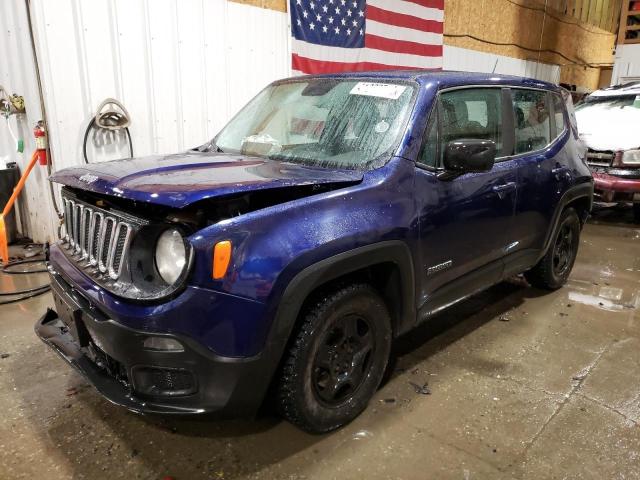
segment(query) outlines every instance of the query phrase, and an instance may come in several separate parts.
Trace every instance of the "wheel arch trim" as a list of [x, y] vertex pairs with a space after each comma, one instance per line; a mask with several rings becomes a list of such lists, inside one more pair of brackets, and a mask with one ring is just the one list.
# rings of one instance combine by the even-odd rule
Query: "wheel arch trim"
[[565, 208], [571, 203], [579, 199], [588, 199], [590, 213], [593, 203], [593, 192], [594, 190], [593, 181], [589, 181], [572, 186], [562, 195], [554, 212], [552, 220], [546, 236], [543, 248], [539, 255], [538, 262], [546, 254], [557, 232], [561, 215]]
[[415, 319], [415, 276], [412, 257], [409, 247], [404, 241], [396, 240], [390, 240], [355, 248], [321, 260], [307, 267], [295, 275], [289, 283], [280, 299], [272, 327], [271, 336], [272, 340], [287, 342], [304, 302], [310, 293], [320, 286], [338, 278], [363, 269], [384, 263], [392, 263], [397, 266], [400, 273], [400, 289], [402, 301], [399, 323], [406, 324]]

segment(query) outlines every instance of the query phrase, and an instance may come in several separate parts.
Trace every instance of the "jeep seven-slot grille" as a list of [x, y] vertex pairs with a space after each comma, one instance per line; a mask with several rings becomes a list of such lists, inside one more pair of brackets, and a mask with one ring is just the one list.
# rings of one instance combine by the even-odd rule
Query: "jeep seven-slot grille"
[[122, 267], [126, 263], [129, 245], [133, 234], [141, 225], [136, 220], [125, 215], [101, 209], [63, 194], [64, 216], [66, 234], [63, 241], [71, 257], [79, 266], [96, 268], [100, 274], [106, 275], [113, 280], [118, 280], [122, 271]]

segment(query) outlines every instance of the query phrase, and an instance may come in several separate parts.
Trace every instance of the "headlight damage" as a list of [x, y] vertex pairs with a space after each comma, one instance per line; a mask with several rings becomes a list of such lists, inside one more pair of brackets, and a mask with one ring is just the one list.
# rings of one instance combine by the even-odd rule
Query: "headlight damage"
[[180, 227], [161, 222], [153, 223], [114, 209], [107, 209], [103, 203], [80, 199], [68, 189], [63, 189], [63, 200], [65, 208], [65, 230], [62, 245], [68, 258], [101, 286], [119, 296], [130, 299], [143, 300], [154, 300], [169, 296], [182, 287], [188, 274], [193, 252]]

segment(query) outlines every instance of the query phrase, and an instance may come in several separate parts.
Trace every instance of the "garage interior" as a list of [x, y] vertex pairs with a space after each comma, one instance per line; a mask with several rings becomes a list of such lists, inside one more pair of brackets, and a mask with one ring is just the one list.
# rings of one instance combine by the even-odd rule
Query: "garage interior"
[[[307, 434], [267, 411], [252, 420], [182, 419], [137, 415], [109, 402], [34, 335], [34, 323], [49, 308], [55, 308], [46, 267], [46, 250], [62, 236], [64, 220], [59, 187], [48, 182], [49, 175], [63, 169], [116, 159], [181, 152], [208, 141], [267, 83], [293, 75], [289, 1], [277, 0], [62, 1], [10, 0], [0, 3], [0, 175], [0, 206], [5, 208], [2, 222], [9, 244], [0, 275], [0, 449], [0, 478], [289, 479], [552, 479], [640, 479], [640, 224], [631, 204], [640, 202], [640, 192], [622, 199], [598, 197], [582, 233], [577, 260], [566, 286], [550, 293], [533, 288], [519, 275], [446, 309], [395, 342], [385, 380], [359, 418], [336, 431], [321, 435]], [[594, 91], [640, 81], [640, 0], [444, 0], [442, 69], [525, 76], [567, 88], [577, 106]]]

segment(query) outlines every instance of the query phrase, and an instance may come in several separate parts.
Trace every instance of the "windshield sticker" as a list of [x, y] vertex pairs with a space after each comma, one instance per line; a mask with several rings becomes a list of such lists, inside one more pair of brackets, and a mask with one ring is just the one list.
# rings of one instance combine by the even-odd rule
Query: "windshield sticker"
[[395, 100], [399, 98], [401, 94], [405, 91], [407, 87], [402, 85], [389, 84], [366, 82], [358, 82], [349, 93], [353, 95], [360, 95], [384, 98]]

